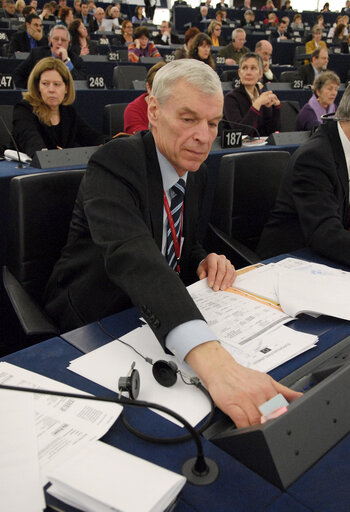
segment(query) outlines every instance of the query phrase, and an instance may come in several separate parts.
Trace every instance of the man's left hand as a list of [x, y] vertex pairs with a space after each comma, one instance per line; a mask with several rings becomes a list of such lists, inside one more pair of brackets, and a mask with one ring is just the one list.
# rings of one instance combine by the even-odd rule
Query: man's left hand
[[219, 255], [215, 253], [210, 253], [200, 264], [197, 269], [197, 274], [200, 280], [208, 277], [208, 285], [215, 291], [226, 289], [232, 285], [236, 277], [236, 272], [234, 267], [228, 259], [223, 255]]

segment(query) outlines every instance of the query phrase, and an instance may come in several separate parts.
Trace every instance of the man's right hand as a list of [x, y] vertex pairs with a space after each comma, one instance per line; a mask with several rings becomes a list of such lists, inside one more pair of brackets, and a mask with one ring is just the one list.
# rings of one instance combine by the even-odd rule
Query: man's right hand
[[187, 355], [185, 359], [201, 379], [217, 406], [232, 419], [238, 428], [260, 423], [261, 414], [258, 407], [280, 392], [289, 402], [303, 395], [280, 384], [266, 374], [244, 367], [236, 362], [230, 354], [216, 340], [198, 346], [191, 350]]

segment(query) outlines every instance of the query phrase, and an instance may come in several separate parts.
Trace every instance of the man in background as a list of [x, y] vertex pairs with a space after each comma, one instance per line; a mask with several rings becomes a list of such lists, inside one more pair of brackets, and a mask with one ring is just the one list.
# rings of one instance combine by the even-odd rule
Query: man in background
[[31, 14], [25, 18], [25, 30], [19, 30], [12, 35], [10, 43], [10, 56], [17, 52], [30, 52], [34, 48], [41, 46], [47, 46], [48, 42], [47, 37], [43, 35], [43, 30], [42, 21], [38, 14]]
[[299, 68], [299, 73], [301, 80], [303, 80], [304, 85], [312, 85], [316, 77], [323, 72], [327, 70], [328, 62], [329, 60], [328, 51], [326, 48], [320, 47], [313, 52], [311, 56], [311, 63], [304, 65]]
[[270, 42], [266, 40], [261, 40], [256, 43], [255, 52], [262, 58], [263, 62], [263, 75], [261, 80], [263, 84], [271, 82], [277, 82], [278, 80], [271, 70], [270, 65], [273, 48]]
[[244, 54], [249, 52], [250, 50], [244, 45], [246, 41], [246, 33], [242, 28], [238, 28], [232, 31], [232, 42], [225, 46], [219, 50], [218, 55], [225, 58], [225, 64], [230, 66], [234, 65], [238, 65], [241, 58]]
[[350, 138], [350, 87], [347, 86], [335, 115], [335, 120], [331, 119], [320, 125], [314, 135], [293, 154], [283, 178], [274, 208], [264, 230], [257, 250], [259, 255], [264, 258], [293, 251], [305, 247], [309, 247], [319, 254], [335, 262], [350, 266], [349, 180]]
[[86, 79], [86, 75], [83, 60], [77, 55], [69, 49], [70, 35], [66, 27], [62, 25], [56, 25], [51, 30], [49, 34], [49, 46], [45, 46], [34, 48], [31, 51], [27, 59], [23, 61], [20, 65], [16, 67], [14, 74], [14, 81], [17, 88], [27, 88], [27, 82], [30, 73], [38, 61], [45, 57], [53, 57], [61, 59], [70, 71], [74, 80], [82, 80]]
[[162, 21], [159, 34], [155, 36], [153, 40], [156, 45], [168, 45], [181, 44], [180, 40], [178, 36], [172, 33], [172, 26], [171, 22], [167, 21]]

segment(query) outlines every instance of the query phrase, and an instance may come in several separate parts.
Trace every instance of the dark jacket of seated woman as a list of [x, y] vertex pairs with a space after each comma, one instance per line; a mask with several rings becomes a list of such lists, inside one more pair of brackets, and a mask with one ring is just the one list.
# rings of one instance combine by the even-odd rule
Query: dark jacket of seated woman
[[60, 113], [60, 121], [58, 125], [48, 125], [40, 121], [36, 114], [33, 113], [33, 108], [28, 101], [23, 100], [15, 105], [13, 115], [13, 135], [20, 151], [25, 153], [32, 157], [36, 151], [44, 149], [59, 149], [83, 146], [93, 146], [105, 143], [105, 136], [91, 128], [77, 113], [74, 107], [71, 105], [64, 106], [60, 105], [59, 109]]
[[105, 136], [91, 128], [77, 113], [72, 104], [75, 98], [74, 85], [71, 74], [67, 67], [59, 58], [46, 57], [37, 63], [30, 74], [28, 81], [28, 91], [23, 93], [23, 100], [14, 106], [13, 119], [13, 135], [20, 151], [25, 153], [32, 157], [36, 151], [44, 149], [59, 149], [83, 146], [99, 145], [105, 142]]
[[[224, 102], [224, 119], [230, 123], [225, 123], [226, 127], [233, 129], [237, 128], [242, 129], [243, 133], [253, 136], [258, 135], [254, 129], [249, 129], [249, 126], [254, 127], [258, 132], [260, 136], [267, 136], [276, 131], [280, 130], [280, 107], [271, 107], [261, 106], [259, 111], [252, 106], [252, 102], [243, 84], [226, 94]], [[240, 126], [240, 123], [247, 125], [247, 127]]]

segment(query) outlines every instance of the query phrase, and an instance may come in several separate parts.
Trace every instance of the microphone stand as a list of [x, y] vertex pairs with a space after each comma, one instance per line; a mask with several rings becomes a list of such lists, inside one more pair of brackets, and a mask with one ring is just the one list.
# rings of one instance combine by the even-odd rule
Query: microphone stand
[[182, 473], [187, 479], [191, 483], [195, 485], [208, 485], [214, 482], [217, 478], [219, 471], [218, 467], [215, 461], [204, 456], [202, 443], [199, 435], [188, 421], [176, 412], [161, 405], [155, 403], [137, 400], [129, 400], [124, 397], [117, 398], [99, 397], [88, 395], [84, 395], [76, 393], [67, 393], [49, 390], [24, 387], [15, 386], [0, 384], [0, 389], [19, 391], [30, 393], [41, 394], [79, 399], [99, 401], [119, 404], [127, 406], [144, 407], [158, 410], [171, 416], [184, 425], [191, 435], [197, 447], [197, 456], [187, 460], [183, 465], [182, 469]]

